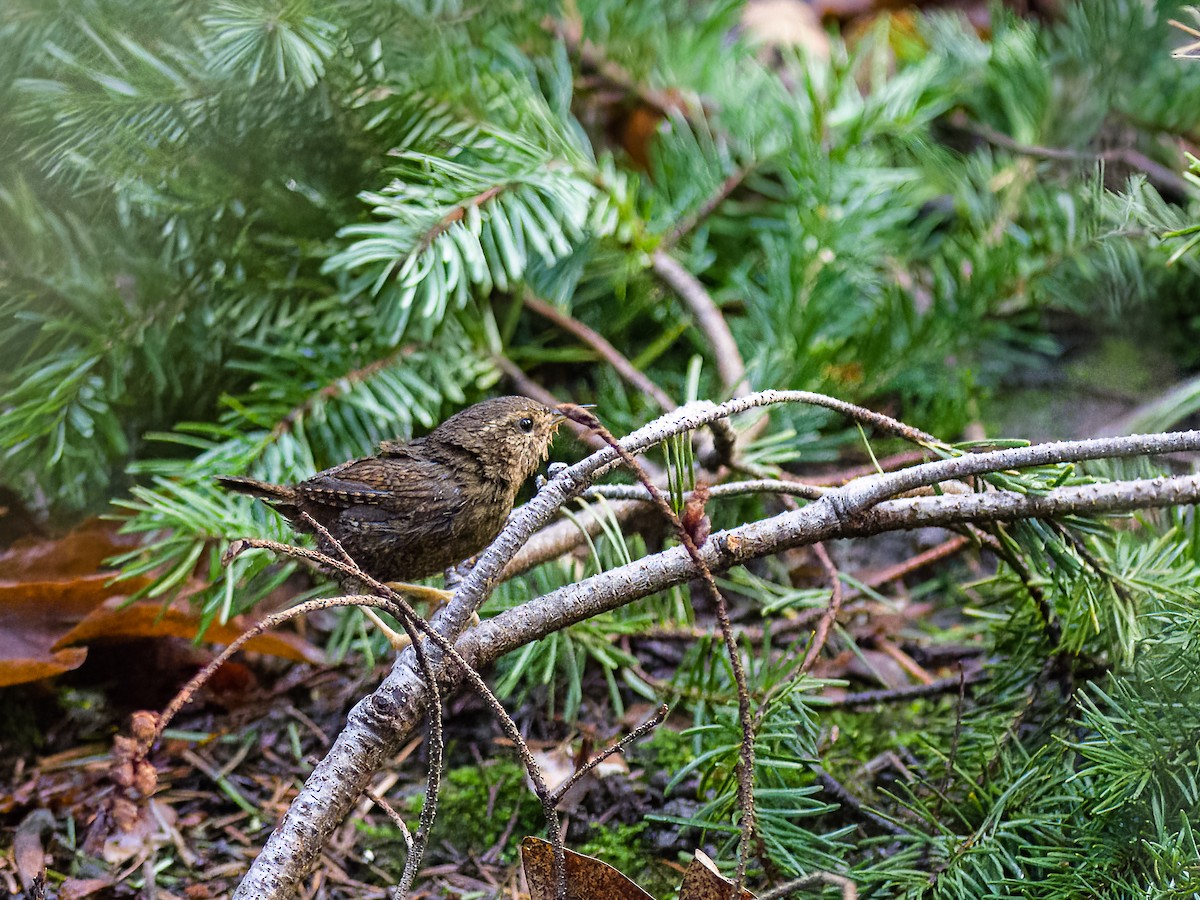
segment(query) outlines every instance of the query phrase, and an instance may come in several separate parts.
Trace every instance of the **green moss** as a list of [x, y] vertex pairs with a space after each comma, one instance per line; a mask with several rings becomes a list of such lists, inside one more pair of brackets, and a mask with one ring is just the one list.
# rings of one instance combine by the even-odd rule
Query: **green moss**
[[[518, 818], [500, 858], [505, 864], [516, 862], [521, 839], [528, 834], [545, 836], [545, 824], [539, 804], [527, 785], [524, 772], [520, 765], [510, 759], [493, 759], [485, 762], [483, 766], [469, 765], [449, 770], [443, 776], [437, 817], [430, 840], [427, 863], [442, 862], [443, 842], [464, 856], [481, 854], [496, 844], [507, 828], [515, 810]], [[403, 848], [403, 840], [398, 830], [390, 825], [369, 825], [359, 822], [359, 832], [368, 838], [380, 864], [398, 873], [403, 865], [403, 850], [397, 853], [394, 845]], [[413, 829], [424, 802], [424, 793], [410, 797], [403, 812]]]

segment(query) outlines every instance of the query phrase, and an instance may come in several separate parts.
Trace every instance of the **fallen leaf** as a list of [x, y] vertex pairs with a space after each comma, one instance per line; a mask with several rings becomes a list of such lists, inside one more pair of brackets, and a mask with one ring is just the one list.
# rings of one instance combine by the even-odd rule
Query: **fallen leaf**
[[54, 830], [55, 822], [53, 814], [47, 809], [36, 809], [23, 818], [17, 827], [13, 836], [12, 853], [21, 882], [26, 890], [30, 890], [36, 879], [45, 869], [45, 851], [43, 841], [43, 833]]
[[61, 635], [105, 600], [109, 594], [107, 574], [66, 581], [31, 581], [0, 584], [0, 687], [34, 681], [77, 668], [86, 659], [86, 648], [55, 648]]
[[[592, 857], [566, 850], [567, 900], [651, 900], [651, 896], [612, 866]], [[553, 900], [556, 893], [552, 844], [534, 837], [526, 837], [521, 844], [522, 861], [532, 900]]]
[[[182, 598], [165, 610], [159, 601], [143, 600], [127, 605], [127, 596], [148, 584], [147, 577], [115, 582], [116, 571], [104, 569], [104, 560], [137, 545], [132, 537], [119, 534], [113, 524], [92, 519], [58, 540], [20, 539], [0, 555], [0, 687], [40, 680], [80, 667], [88, 656], [87, 646], [98, 643], [170, 637], [192, 641], [200, 630], [200, 621]], [[325, 659], [322, 651], [293, 634], [262, 634], [249, 641], [244, 649], [294, 661], [318, 663]], [[207, 643], [229, 644], [249, 627], [247, 621], [239, 619], [224, 624], [214, 623], [203, 636]]]
[[697, 849], [685, 873], [679, 892], [679, 900], [734, 900], [735, 896], [741, 900], [754, 900], [754, 894], [743, 888], [735, 894], [735, 885], [733, 881], [722, 875], [713, 861], [702, 851]]
[[[141, 601], [122, 607], [119, 599], [107, 601], [95, 609], [56, 642], [55, 649], [104, 640], [112, 641], [128, 639], [174, 637], [192, 640], [200, 628], [199, 618], [189, 610], [174, 605], [164, 610], [160, 601]], [[267, 654], [295, 661], [318, 663], [324, 661], [324, 654], [318, 648], [294, 635], [268, 632], [254, 637], [244, 645], [244, 650]], [[204, 633], [204, 642], [228, 645], [250, 627], [244, 619], [236, 618], [226, 623], [213, 623]]]
[[101, 891], [111, 887], [114, 883], [112, 879], [100, 878], [81, 879], [75, 878], [68, 878], [59, 886], [58, 900], [81, 900]]
[[139, 545], [136, 535], [122, 535], [113, 523], [92, 518], [79, 525], [61, 538], [54, 540], [32, 537], [20, 538], [0, 555], [0, 581], [66, 580], [76, 576], [91, 575], [105, 568], [104, 560], [132, 549]]

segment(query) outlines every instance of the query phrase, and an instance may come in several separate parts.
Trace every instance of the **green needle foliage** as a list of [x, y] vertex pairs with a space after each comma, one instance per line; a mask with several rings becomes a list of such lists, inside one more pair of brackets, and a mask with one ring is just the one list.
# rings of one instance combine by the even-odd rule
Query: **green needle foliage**
[[[1, 478], [59, 524], [115, 504], [146, 545], [122, 561], [128, 574], [154, 573], [151, 595], [168, 597], [197, 572], [213, 586], [197, 599], [208, 617], [227, 617], [262, 598], [289, 571], [260, 553], [220, 567], [227, 539], [287, 535], [277, 516], [215, 488], [217, 474], [290, 481], [430, 426], [499, 386], [504, 358], [574, 401], [595, 402], [614, 433], [643, 422], [655, 408], [572, 340], [522, 307], [527, 293], [548, 300], [598, 331], [675, 399], [721, 396], [712, 349], [649, 262], [667, 252], [697, 276], [727, 317], [754, 386], [816, 390], [891, 411], [927, 430], [953, 437], [1025, 372], [1060, 352], [1048, 323], [1118, 322], [1196, 364], [1197, 216], [1190, 188], [1170, 176], [1178, 139], [1194, 140], [1200, 121], [1200, 66], [1170, 59], [1168, 20], [1184, 12], [1168, 0], [1074, 0], [1054, 20], [1021, 19], [996, 7], [987, 39], [951, 13], [877, 22], [849, 47], [834, 39], [829, 56], [757, 47], [733, 2], [460, 3], [455, 0], [176, 0], [150, 9], [131, 0], [7, 0], [0, 18], [0, 439]], [[924, 637], [976, 645], [987, 677], [953, 704], [942, 698], [836, 714], [837, 736], [809, 678], [796, 679], [794, 657], [762, 651], [751, 667], [751, 693], [768, 707], [758, 737], [761, 849], [752, 877], [847, 872], [875, 896], [1185, 897], [1200, 891], [1197, 857], [1200, 631], [1195, 517], [1176, 514], [1121, 522], [1026, 523], [997, 531], [1011, 565], [977, 586], [935, 583], [922, 587], [955, 622]], [[500, 685], [574, 715], [584, 702], [584, 675], [600, 667], [613, 709], [634, 696], [672, 695], [692, 714], [691, 756], [673, 790], [693, 793], [695, 815], [675, 818], [722, 841], [734, 831], [735, 696], [713, 645], [692, 647], [671, 683], [650, 684], [612, 639], [691, 615], [680, 591], [535, 644], [502, 664]], [[825, 459], [860, 436], [824, 412], [787, 408], [746, 457], [757, 462]], [[780, 565], [766, 563], [727, 582], [764, 619], [826, 605], [827, 590], [793, 586]], [[864, 824], [817, 789], [816, 760], [880, 812]], [[595, 544], [594, 563], [611, 566], [645, 549], [611, 529]], [[1043, 471], [995, 481], [1033, 492], [1101, 471]], [[692, 484], [687, 443], [668, 448], [674, 499]], [[864, 775], [868, 752], [902, 759], [908, 775], [884, 781]], [[533, 573], [539, 592], [580, 577], [566, 564]], [[637, 114], [654, 121], [649, 138], [615, 138]], [[713, 512], [719, 523], [762, 511], [742, 500]], [[834, 631], [830, 646], [870, 662], [847, 631]], [[528, 585], [500, 591], [497, 606], [524, 600]]]

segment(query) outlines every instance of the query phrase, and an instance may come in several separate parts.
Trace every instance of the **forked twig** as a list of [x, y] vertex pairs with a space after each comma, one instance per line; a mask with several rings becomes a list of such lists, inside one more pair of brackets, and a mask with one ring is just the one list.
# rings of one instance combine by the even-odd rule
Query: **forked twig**
[[711, 571], [701, 555], [695, 540], [637, 459], [617, 441], [591, 412], [575, 405], [560, 405], [559, 410], [569, 418], [594, 430], [617, 452], [623, 462], [633, 471], [649, 492], [655, 505], [675, 528], [679, 538], [698, 570], [701, 581], [714, 604], [737, 690], [739, 719], [742, 730], [737, 776], [739, 809], [741, 813], [740, 833], [734, 893], [738, 893], [744, 881], [754, 834], [756, 816], [753, 787], [755, 757], [751, 701], [744, 668], [724, 597], [718, 588]]
[[271, 541], [245, 540], [231, 546], [227, 559], [251, 547], [257, 547], [308, 560], [332, 569], [349, 578], [359, 580], [373, 590], [388, 596], [382, 608], [394, 615], [404, 627], [430, 689], [431, 724], [429, 782], [418, 829], [412, 840], [413, 851], [409, 853], [401, 880], [392, 896], [397, 900], [407, 895], [424, 852], [435, 816], [439, 789], [442, 752], [440, 697], [435, 674], [424, 647], [417, 637], [421, 631], [448, 657], [456, 664], [469, 684], [490, 708], [505, 734], [514, 745], [546, 815], [548, 836], [563, 864], [557, 867], [558, 900], [566, 900], [565, 847], [560, 820], [542, 771], [515, 722], [479, 674], [458, 652], [448, 640], [420, 617], [396, 591], [361, 570], [327, 530], [305, 513], [305, 522], [335, 548], [343, 560], [336, 560], [322, 553]]

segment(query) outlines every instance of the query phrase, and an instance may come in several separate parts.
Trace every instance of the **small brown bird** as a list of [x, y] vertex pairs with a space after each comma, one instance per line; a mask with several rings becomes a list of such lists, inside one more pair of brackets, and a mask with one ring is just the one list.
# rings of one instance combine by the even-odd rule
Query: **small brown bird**
[[[383, 441], [378, 455], [337, 465], [291, 487], [242, 478], [222, 477], [217, 480], [228, 489], [265, 499], [299, 531], [311, 531], [300, 516], [305, 512], [327, 529], [363, 570], [381, 581], [414, 581], [440, 572], [483, 550], [500, 532], [513, 506], [518, 490], [547, 456], [556, 429], [563, 420], [561, 414], [525, 397], [507, 396], [478, 403], [452, 416], [425, 437], [406, 442]], [[323, 552], [334, 550], [319, 540]]]

